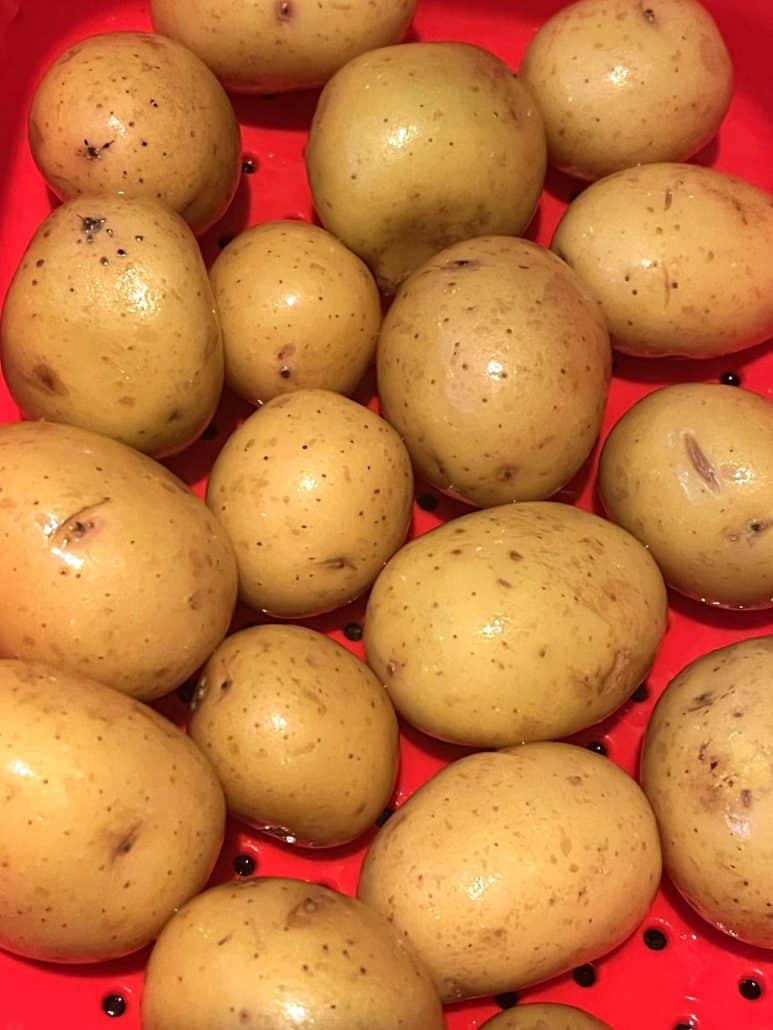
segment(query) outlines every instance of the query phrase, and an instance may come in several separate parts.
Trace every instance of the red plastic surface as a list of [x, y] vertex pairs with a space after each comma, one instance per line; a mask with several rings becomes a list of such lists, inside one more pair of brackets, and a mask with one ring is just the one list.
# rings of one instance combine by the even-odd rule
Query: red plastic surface
[[[705, 1030], [773, 1030], [773, 960], [767, 953], [736, 943], [702, 923], [665, 884], [642, 928], [660, 927], [669, 941], [664, 950], [648, 950], [639, 931], [623, 946], [596, 965], [597, 983], [584, 989], [569, 975], [522, 994], [521, 1000], [548, 1000], [576, 1004], [604, 1019], [617, 1030], [671, 1030], [681, 1023]], [[28, 101], [43, 68], [64, 45], [95, 31], [149, 27], [145, 5], [135, 0], [0, 0], [0, 134], [4, 166], [0, 186], [0, 298], [34, 229], [55, 202], [35, 168], [26, 145], [25, 117]], [[111, 1023], [125, 1030], [138, 1030], [144, 953], [101, 967], [56, 967], [23, 960], [0, 952], [0, 1030], [97, 1030]], [[231, 210], [203, 241], [204, 256], [211, 260], [222, 237], [269, 218], [313, 218], [302, 158], [305, 135], [317, 98], [314, 92], [279, 98], [234, 98], [242, 126], [244, 154], [255, 159], [256, 173], [244, 175]], [[769, 53], [773, 32], [773, 3], [706, 0], [727, 40], [736, 68], [736, 94], [720, 136], [698, 159], [773, 189], [773, 89]], [[632, 701], [603, 725], [579, 735], [580, 742], [604, 741], [612, 759], [634, 774], [641, 737], [654, 701], [672, 676], [688, 662], [712, 648], [773, 629], [771, 613], [726, 613], [672, 596], [670, 623], [643, 702]], [[516, 68], [535, 27], [562, 5], [562, 0], [422, 0], [413, 30], [417, 39], [463, 39], [489, 48]], [[767, 344], [733, 357], [705, 362], [648, 362], [619, 358], [607, 412], [605, 432], [634, 400], [666, 382], [693, 380], [715, 382], [724, 371], [738, 371], [745, 386], [769, 397], [773, 394], [773, 352]], [[298, 852], [232, 824], [213, 882], [233, 876], [233, 856], [244, 851], [255, 856], [258, 874], [285, 874], [316, 881], [353, 893], [368, 837], [351, 847], [323, 853]], [[217, 431], [168, 464], [201, 493], [209, 466], [229, 431], [250, 409], [226, 395], [214, 421]], [[394, 804], [401, 804], [421, 783], [462, 750], [403, 731], [402, 766]], [[566, 201], [581, 185], [552, 174], [529, 236], [547, 244]], [[491, 1000], [449, 1008], [449, 1030], [477, 1028], [500, 1008]], [[362, 619], [362, 603], [312, 622], [361, 655], [360, 645], [347, 643], [342, 627]], [[415, 508], [414, 533], [420, 533], [467, 509], [442, 498], [433, 514]], [[560, 497], [593, 508], [594, 460]], [[115, 992], [127, 999], [126, 1012], [117, 1020], [103, 1013], [102, 998]], [[751, 1002], [740, 994], [738, 984], [751, 977], [762, 985], [762, 997]], [[18, 418], [16, 409], [0, 382], [0, 421]], [[161, 706], [173, 719], [183, 722], [185, 706], [174, 694]], [[376, 404], [367, 384], [359, 395], [365, 403]], [[238, 625], [251, 620], [250, 613], [241, 612]]]

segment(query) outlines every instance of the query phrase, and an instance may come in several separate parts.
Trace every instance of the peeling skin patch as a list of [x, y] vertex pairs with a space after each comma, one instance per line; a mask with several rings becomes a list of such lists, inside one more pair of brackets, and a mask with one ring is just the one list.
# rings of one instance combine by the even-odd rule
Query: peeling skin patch
[[78, 543], [89, 533], [97, 527], [97, 522], [93, 516], [98, 509], [111, 500], [108, 496], [95, 504], [82, 507], [57, 525], [48, 528], [46, 534], [50, 547], [67, 547], [73, 543]]
[[713, 492], [717, 493], [721, 492], [721, 485], [714, 466], [707, 457], [692, 434], [684, 434], [685, 446], [688, 457], [695, 470]]

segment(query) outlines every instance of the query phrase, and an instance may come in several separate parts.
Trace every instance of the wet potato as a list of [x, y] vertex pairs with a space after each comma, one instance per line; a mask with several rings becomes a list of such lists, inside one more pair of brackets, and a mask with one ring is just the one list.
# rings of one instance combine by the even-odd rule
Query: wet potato
[[179, 906], [204, 887], [222, 843], [225, 817], [223, 794], [211, 767], [191, 741], [165, 718], [138, 702], [83, 677], [38, 664], [4, 660], [0, 662], [0, 799], [4, 832], [0, 844], [0, 946], [27, 957], [58, 962], [94, 962], [122, 956], [149, 944]]
[[528, 1003], [504, 1012], [494, 1017], [483, 1025], [483, 1030], [612, 1030], [609, 1026], [589, 1014], [574, 1007], [560, 1004], [540, 1004]]
[[103, 196], [82, 198], [60, 205], [41, 225], [23, 257], [7, 295], [0, 327], [3, 375], [16, 402], [28, 417], [68, 423], [111, 437], [154, 456], [169, 455], [187, 446], [206, 428], [217, 405], [223, 382], [223, 354], [213, 297], [200, 251], [185, 221], [156, 202]]

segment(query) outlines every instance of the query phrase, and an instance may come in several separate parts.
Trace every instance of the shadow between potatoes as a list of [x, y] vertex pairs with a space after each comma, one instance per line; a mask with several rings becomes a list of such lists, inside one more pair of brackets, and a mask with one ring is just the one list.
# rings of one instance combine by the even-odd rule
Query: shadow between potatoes
[[141, 974], [146, 966], [152, 947], [148, 946], [125, 957], [108, 961], [82, 964], [64, 964], [40, 961], [16, 955], [13, 956], [15, 960], [40, 970], [55, 977], [80, 978], [97, 982], [113, 980], [120, 981], [125, 978]]
[[208, 475], [214, 461], [230, 435], [255, 409], [225, 387], [218, 406], [209, 426], [198, 439], [181, 453], [164, 460], [164, 464], [176, 475], [191, 487], [201, 486], [202, 482]]
[[773, 629], [773, 609], [750, 610], [736, 610], [713, 607], [688, 598], [669, 588], [668, 607], [685, 618], [717, 630], [727, 630], [741, 632], [758, 629], [761, 633], [770, 633]]
[[240, 123], [247, 126], [268, 129], [285, 131], [307, 132], [315, 112], [321, 90], [316, 88], [277, 94], [259, 95], [230, 93], [229, 96]]
[[615, 351], [615, 377], [636, 384], [675, 384], [693, 382], [718, 381], [723, 373], [737, 370], [745, 364], [763, 356], [772, 346], [773, 338], [756, 346], [720, 357], [702, 358], [680, 358], [676, 357], [654, 358], [642, 358], [630, 356], [619, 351]]
[[[258, 164], [257, 174], [250, 175], [242, 174], [235, 194], [228, 208], [220, 220], [198, 239], [205, 262], [208, 269], [227, 243], [250, 226], [250, 180], [259, 179], [260, 169]], [[260, 188], [259, 180], [256, 187]]]

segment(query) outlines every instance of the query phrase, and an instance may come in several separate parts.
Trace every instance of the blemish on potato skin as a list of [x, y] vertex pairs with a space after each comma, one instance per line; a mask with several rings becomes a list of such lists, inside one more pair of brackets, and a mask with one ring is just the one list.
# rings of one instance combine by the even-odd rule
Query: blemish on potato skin
[[279, 0], [276, 5], [276, 16], [278, 21], [285, 22], [292, 20], [294, 13], [293, 5], [291, 0]]
[[33, 384], [43, 388], [46, 392], [55, 395], [66, 396], [69, 392], [58, 373], [45, 363], [42, 362], [35, 365], [32, 370], [32, 380]]
[[689, 433], [685, 433], [684, 438], [685, 446], [688, 457], [694, 469], [712, 491], [716, 493], [721, 492], [721, 485], [715, 467], [702, 450], [694, 436]]

